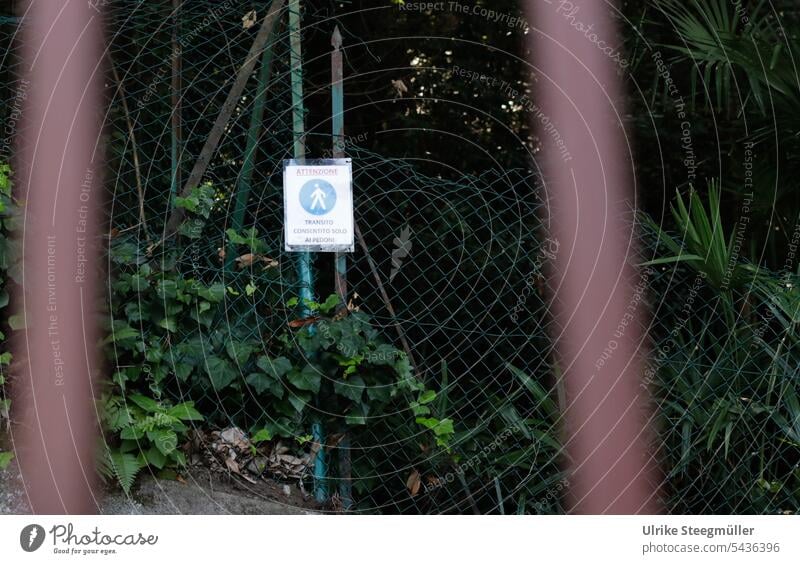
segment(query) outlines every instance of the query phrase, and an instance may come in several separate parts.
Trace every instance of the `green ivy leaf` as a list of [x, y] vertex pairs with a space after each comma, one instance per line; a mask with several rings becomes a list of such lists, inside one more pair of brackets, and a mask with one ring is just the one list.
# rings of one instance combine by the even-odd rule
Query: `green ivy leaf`
[[293, 386], [300, 390], [309, 391], [313, 393], [318, 393], [321, 385], [321, 374], [318, 368], [308, 363], [301, 371], [294, 370], [288, 373], [288, 379]]
[[170, 458], [175, 461], [173, 462], [181, 467], [186, 467], [186, 459], [184, 453], [179, 450], [176, 450], [171, 453]]
[[178, 440], [177, 434], [173, 431], [168, 429], [156, 429], [147, 433], [147, 437], [151, 440], [157, 449], [166, 456], [173, 452], [177, 448]]
[[452, 420], [448, 419], [439, 420], [435, 418], [416, 417], [416, 422], [433, 431], [438, 436], [446, 435], [454, 433], [453, 423]]
[[175, 374], [178, 379], [182, 382], [186, 382], [193, 370], [193, 366], [189, 364], [185, 363], [178, 363], [175, 367]]
[[213, 356], [207, 359], [207, 371], [213, 386], [218, 391], [230, 385], [237, 378], [237, 372], [228, 360], [215, 356]]
[[347, 398], [355, 402], [360, 402], [366, 385], [364, 381], [361, 377], [356, 375], [345, 381], [336, 381], [334, 384], [334, 390], [336, 394]]
[[163, 411], [163, 408], [156, 401], [151, 398], [144, 396], [140, 394], [135, 394], [128, 396], [128, 400], [129, 400], [146, 411], [146, 412], [153, 413]]
[[235, 361], [240, 366], [247, 362], [251, 354], [255, 351], [255, 347], [249, 344], [232, 341], [228, 341], [226, 344], [226, 350], [230, 358]]
[[292, 406], [298, 413], [302, 412], [307, 404], [311, 399], [311, 395], [298, 392], [289, 394], [288, 400]]
[[204, 418], [200, 412], [195, 409], [193, 401], [189, 401], [177, 405], [171, 408], [167, 411], [168, 415], [179, 419], [183, 421], [202, 421]]
[[402, 354], [399, 350], [392, 346], [387, 344], [380, 344], [372, 351], [367, 356], [370, 363], [377, 366], [391, 366], [395, 364]]
[[203, 365], [203, 360], [208, 347], [201, 337], [195, 337], [176, 345], [175, 350], [177, 353], [179, 362], [195, 366]]
[[454, 432], [453, 420], [449, 419], [443, 419], [434, 427], [433, 431], [437, 437], [452, 435]]
[[123, 429], [120, 434], [120, 438], [125, 440], [129, 440], [136, 441], [140, 440], [144, 437], [145, 433], [144, 431], [136, 427], [131, 426]]
[[342, 351], [343, 355], [352, 358], [360, 355], [366, 346], [366, 341], [361, 334], [361, 323], [351, 316], [339, 322], [331, 324], [331, 334], [337, 344], [339, 350]]
[[146, 315], [142, 306], [144, 305], [137, 300], [127, 303], [124, 309], [125, 313], [125, 316], [129, 322], [138, 322], [143, 320]]
[[158, 448], [154, 446], [149, 449], [145, 454], [145, 457], [149, 465], [154, 466], [159, 469], [163, 469], [166, 462], [167, 458]]
[[181, 197], [179, 196], [175, 198], [175, 205], [176, 207], [185, 209], [190, 212], [195, 213], [197, 209], [199, 203], [199, 199], [194, 195], [190, 195], [187, 197]]
[[[140, 331], [130, 326], [126, 320], [114, 320], [111, 333], [103, 342], [104, 345], [112, 342], [121, 343], [119, 342], [131, 341], [139, 339], [141, 335]], [[9, 324], [11, 321], [9, 318]]]
[[206, 222], [201, 219], [195, 217], [187, 220], [180, 224], [178, 231], [180, 234], [190, 239], [200, 239], [203, 235], [203, 230], [206, 224]]
[[268, 375], [274, 378], [279, 379], [292, 369], [292, 364], [286, 357], [278, 357], [274, 359], [264, 356], [260, 356], [255, 364]]
[[166, 279], [164, 280], [159, 280], [156, 287], [156, 292], [159, 298], [163, 300], [168, 299], [173, 299], [177, 297], [177, 282], [174, 280]]
[[430, 415], [431, 411], [427, 406], [422, 406], [417, 402], [411, 402], [410, 407], [414, 416], [419, 417], [426, 415]]
[[200, 287], [197, 291], [197, 295], [212, 303], [221, 303], [224, 299], [226, 290], [224, 284], [217, 283], [207, 287]]
[[260, 430], [253, 436], [252, 435], [251, 442], [255, 444], [272, 440], [273, 436], [269, 429], [264, 428]]
[[247, 238], [240, 236], [234, 229], [230, 228], [226, 230], [226, 234], [228, 241], [233, 244], [242, 245], [247, 244]]
[[345, 422], [349, 425], [353, 426], [357, 426], [366, 425], [367, 421], [365, 416], [352, 414], [353, 415], [346, 415]]
[[176, 333], [178, 329], [177, 320], [173, 317], [165, 317], [159, 321], [158, 326], [163, 328], [172, 333]]
[[335, 308], [342, 302], [339, 296], [334, 294], [328, 296], [328, 298], [323, 303], [319, 305], [319, 310], [323, 313], [328, 313]]
[[282, 398], [284, 394], [284, 387], [281, 382], [275, 379], [271, 376], [263, 373], [251, 373], [246, 378], [247, 384], [253, 388], [258, 395], [268, 391], [274, 396], [278, 398]]
[[423, 405], [431, 402], [436, 399], [436, 392], [432, 390], [427, 390], [421, 394], [418, 400], [418, 404]]
[[439, 423], [438, 419], [432, 418], [417, 417], [415, 422], [428, 428], [431, 429], [435, 428], [438, 423]]
[[131, 242], [123, 242], [114, 246], [112, 250], [112, 261], [117, 264], [138, 264], [143, 258], [137, 245]]

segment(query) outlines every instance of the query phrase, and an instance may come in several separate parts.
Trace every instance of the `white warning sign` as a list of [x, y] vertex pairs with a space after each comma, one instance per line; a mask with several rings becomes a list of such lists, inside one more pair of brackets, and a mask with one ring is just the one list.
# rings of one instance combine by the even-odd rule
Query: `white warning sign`
[[352, 185], [352, 159], [327, 159], [323, 160], [284, 160], [284, 195], [285, 251], [348, 252], [354, 251], [354, 223]]

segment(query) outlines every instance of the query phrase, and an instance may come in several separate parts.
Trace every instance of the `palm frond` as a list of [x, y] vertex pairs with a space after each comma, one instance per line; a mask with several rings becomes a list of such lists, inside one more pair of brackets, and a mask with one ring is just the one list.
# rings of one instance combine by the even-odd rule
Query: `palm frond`
[[[748, 10], [746, 19], [737, 13], [735, 4], [725, 0], [656, 0], [655, 5], [667, 18], [682, 42], [664, 46], [689, 58], [695, 66], [692, 84], [696, 84], [696, 78], [702, 79], [707, 101], [711, 101], [711, 92], [715, 90], [718, 109], [724, 109], [726, 101], [739, 97], [744, 108], [751, 97], [760, 111], [765, 112], [778, 98], [796, 108], [800, 104], [795, 63], [798, 54], [791, 40], [784, 37], [770, 19], [763, 2]], [[738, 92], [737, 85], [744, 81], [750, 88], [745, 92]], [[731, 88], [737, 88], [736, 94]]]

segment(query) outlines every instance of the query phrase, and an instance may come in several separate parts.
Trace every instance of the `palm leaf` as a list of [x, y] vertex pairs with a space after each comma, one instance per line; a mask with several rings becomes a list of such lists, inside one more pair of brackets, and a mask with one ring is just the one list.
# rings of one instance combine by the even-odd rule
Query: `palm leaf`
[[[735, 4], [726, 0], [656, 0], [655, 5], [666, 17], [681, 39], [680, 43], [661, 45], [689, 58], [695, 66], [696, 72], [692, 75], [693, 85], [696, 77], [702, 77], [708, 103], [712, 86], [716, 91], [718, 110], [726, 109], [728, 101], [741, 94], [743, 107], [751, 97], [763, 114], [778, 96], [787, 99], [795, 109], [799, 103], [793, 69], [797, 54], [763, 10], [764, 1], [748, 10], [747, 25], [736, 11]], [[731, 84], [738, 85], [742, 80], [748, 84], [749, 92], [741, 93], [731, 91]]]

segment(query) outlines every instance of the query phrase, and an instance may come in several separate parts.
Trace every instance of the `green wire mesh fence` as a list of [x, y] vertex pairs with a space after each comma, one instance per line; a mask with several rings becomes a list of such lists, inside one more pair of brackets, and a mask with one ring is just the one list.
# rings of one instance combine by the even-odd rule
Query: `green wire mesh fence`
[[[109, 2], [104, 8], [108, 39], [108, 89], [106, 177], [109, 217], [109, 315], [104, 320], [111, 335], [108, 361], [118, 385], [125, 387], [144, 371], [150, 394], [173, 403], [192, 400], [212, 427], [254, 430], [277, 420], [250, 389], [249, 375], [265, 367], [260, 360], [298, 314], [287, 305], [299, 292], [294, 262], [283, 250], [282, 160], [291, 157], [293, 138], [289, 32], [284, 8], [240, 95], [204, 172], [200, 192], [184, 193], [183, 188], [210, 135], [271, 3], [231, 0], [223, 2]], [[348, 259], [348, 291], [383, 339], [407, 356], [414, 376], [437, 394], [428, 408], [438, 420], [450, 420], [454, 428], [448, 448], [434, 448], [412, 417], [378, 419], [369, 425], [339, 423], [329, 427], [326, 442], [316, 453], [327, 458], [327, 508], [394, 513], [559, 513], [570, 482], [560, 434], [565, 401], [553, 348], [545, 278], [546, 264], [563, 249], [547, 235], [547, 217], [537, 174], [531, 170], [489, 171], [479, 177], [455, 174], [445, 179], [422, 174], [412, 161], [347, 146], [347, 156], [354, 160], [355, 213], [364, 241]], [[797, 347], [791, 311], [792, 290], [772, 291], [795, 278], [762, 272], [757, 286], [719, 292], [687, 265], [673, 263], [644, 268], [635, 303], [655, 319], [644, 328], [652, 358], [643, 382], [654, 393], [656, 441], [652, 453], [663, 463], [663, 500], [672, 512], [767, 513], [796, 510], [800, 496], [800, 406], [797, 395]], [[15, 81], [18, 21], [0, 21], [4, 49], [2, 91], [4, 124], [12, 123], [19, 89]], [[315, 295], [322, 301], [334, 291], [332, 256], [318, 255], [314, 262]], [[657, 232], [644, 228], [637, 264], [668, 254]], [[175, 237], [165, 237], [165, 227], [177, 206], [193, 213]], [[312, 130], [307, 140], [317, 149], [330, 146], [330, 136]], [[319, 396], [305, 399], [319, 413], [336, 411]], [[304, 27], [333, 25], [306, 10]], [[156, 273], [155, 296], [142, 296], [148, 273]], [[190, 293], [223, 307], [188, 306]], [[352, 504], [339, 498], [343, 483], [352, 485]], [[298, 479], [310, 484], [313, 471], [305, 469]], [[183, 326], [172, 326], [181, 314], [193, 320]]]

